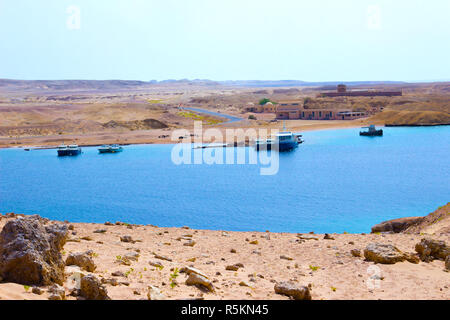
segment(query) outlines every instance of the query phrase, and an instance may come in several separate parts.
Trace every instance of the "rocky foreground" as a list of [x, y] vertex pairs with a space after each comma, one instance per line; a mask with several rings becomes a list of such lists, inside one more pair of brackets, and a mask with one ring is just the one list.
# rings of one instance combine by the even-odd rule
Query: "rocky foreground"
[[372, 234], [298, 234], [263, 232], [233, 232], [202, 230], [193, 230], [188, 227], [178, 228], [165, 228], [149, 225], [132, 225], [120, 222], [99, 224], [56, 222], [35, 216], [27, 216], [12, 214], [0, 215], [0, 299], [49, 299], [53, 300], [92, 299], [106, 300], [113, 299], [291, 299], [450, 299], [450, 235], [449, 231], [450, 203], [426, 217], [401, 220], [395, 220], [375, 226]]

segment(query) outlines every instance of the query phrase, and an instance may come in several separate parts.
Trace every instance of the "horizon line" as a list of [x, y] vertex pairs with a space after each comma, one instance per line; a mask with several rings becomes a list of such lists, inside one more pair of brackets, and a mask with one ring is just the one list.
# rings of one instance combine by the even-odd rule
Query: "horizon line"
[[314, 83], [362, 83], [366, 82], [379, 83], [425, 83], [446, 82], [450, 82], [450, 78], [446, 79], [410, 80], [326, 80], [314, 81], [295, 79], [238, 79], [216, 80], [204, 78], [177, 78], [179, 79], [169, 78], [160, 80], [154, 79], [148, 80], [136, 79], [114, 78], [95, 79], [83, 78], [38, 79], [30, 79], [8, 78], [0, 78], [0, 81], [135, 81], [147, 83], [177, 82], [187, 81], [185, 82], [205, 81], [222, 83], [231, 82], [291, 82]]

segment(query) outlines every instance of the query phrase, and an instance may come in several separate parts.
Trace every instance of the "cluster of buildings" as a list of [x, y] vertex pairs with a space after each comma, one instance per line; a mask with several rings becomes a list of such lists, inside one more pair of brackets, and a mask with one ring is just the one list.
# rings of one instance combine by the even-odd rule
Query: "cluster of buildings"
[[[247, 112], [262, 113], [276, 113], [276, 119], [283, 120], [352, 120], [365, 117], [371, 114], [381, 111], [383, 108], [374, 107], [366, 112], [362, 111], [341, 110], [331, 109], [309, 109], [304, 106], [302, 102], [293, 101], [295, 102], [282, 102], [276, 105], [270, 102], [263, 105], [251, 105], [247, 107]], [[382, 91], [347, 91], [347, 87], [343, 84], [338, 86], [336, 92], [325, 92], [320, 94], [320, 96], [332, 97], [345, 96], [395, 96], [402, 95], [402, 92]]]
[[369, 114], [366, 112], [356, 112], [348, 110], [324, 109], [305, 109], [302, 102], [282, 102], [276, 105], [268, 101], [265, 105], [250, 105], [245, 109], [249, 112], [258, 113], [276, 113], [276, 119], [283, 120], [333, 120], [351, 120], [365, 117]]
[[351, 120], [366, 117], [368, 114], [365, 112], [356, 112], [348, 110], [324, 109], [305, 109], [298, 106], [294, 106], [293, 103], [282, 103], [277, 107], [276, 114], [276, 118], [280, 120], [291, 120], [295, 119], [306, 120]]

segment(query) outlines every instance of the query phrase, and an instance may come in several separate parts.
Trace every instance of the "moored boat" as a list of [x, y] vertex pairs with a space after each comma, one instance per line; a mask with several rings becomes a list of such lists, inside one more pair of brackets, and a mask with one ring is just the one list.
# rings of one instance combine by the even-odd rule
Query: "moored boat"
[[255, 141], [255, 147], [257, 151], [264, 150], [276, 150], [281, 152], [288, 151], [292, 150], [298, 147], [298, 145], [304, 142], [300, 134], [295, 134], [291, 132], [281, 132], [268, 139], [259, 139]]
[[360, 136], [383, 136], [383, 130], [381, 129], [377, 130], [375, 126], [376, 125], [371, 125], [368, 127], [361, 127], [364, 129], [368, 129], [368, 131], [360, 131]]
[[116, 144], [112, 144], [114, 145], [102, 145], [102, 146], [98, 148], [99, 153], [118, 153], [123, 151], [123, 148], [120, 146]]
[[64, 144], [63, 144], [58, 147], [57, 152], [58, 156], [75, 156], [81, 154], [81, 149], [78, 145], [74, 144], [67, 146]]

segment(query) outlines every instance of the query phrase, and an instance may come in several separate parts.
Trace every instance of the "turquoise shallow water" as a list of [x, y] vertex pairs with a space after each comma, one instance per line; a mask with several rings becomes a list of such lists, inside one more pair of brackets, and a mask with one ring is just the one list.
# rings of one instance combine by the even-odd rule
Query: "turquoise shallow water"
[[[385, 136], [380, 138], [359, 137], [357, 129], [332, 130], [303, 133], [306, 142], [293, 152], [281, 154], [279, 174], [271, 176], [260, 176], [260, 165], [174, 165], [171, 160], [172, 145], [145, 145], [127, 146], [122, 154], [99, 155], [96, 148], [83, 148], [84, 153], [80, 157], [58, 158], [55, 150], [35, 150], [28, 152], [18, 149], [0, 149], [0, 212], [35, 213], [52, 219], [86, 222], [125, 221], [131, 223], [177, 226], [187, 225], [193, 228], [233, 230], [238, 231], [248, 230], [286, 232], [368, 232], [371, 226], [384, 220], [406, 216], [425, 215], [450, 201], [450, 126], [423, 128], [385, 128]], [[247, 148], [246, 152], [255, 152]]]

